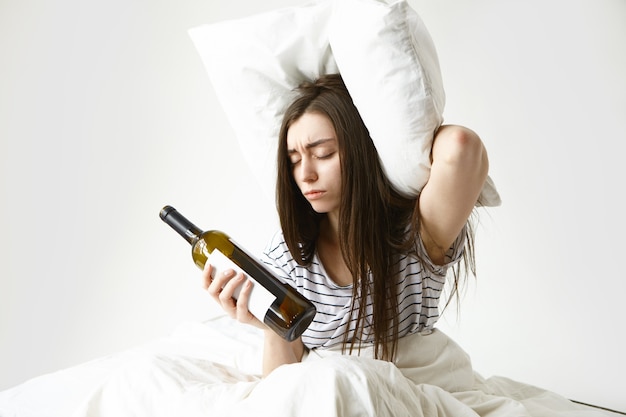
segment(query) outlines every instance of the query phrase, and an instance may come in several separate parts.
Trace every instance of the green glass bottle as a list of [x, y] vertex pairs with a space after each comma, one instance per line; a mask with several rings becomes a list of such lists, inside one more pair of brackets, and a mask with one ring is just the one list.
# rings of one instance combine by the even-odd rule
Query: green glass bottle
[[[253, 281], [254, 285], [249, 302], [249, 309], [255, 316], [287, 341], [292, 341], [298, 338], [311, 323], [316, 313], [315, 306], [291, 286], [283, 283], [266, 267], [256, 259], [250, 255], [227, 235], [218, 230], [202, 231], [171, 206], [165, 206], [160, 213], [160, 218], [182, 236], [192, 247], [192, 257], [195, 263], [202, 270], [208, 260], [213, 265], [225, 257], [233, 263], [232, 267], [236, 270], [241, 270]], [[256, 306], [256, 311], [251, 307]]]

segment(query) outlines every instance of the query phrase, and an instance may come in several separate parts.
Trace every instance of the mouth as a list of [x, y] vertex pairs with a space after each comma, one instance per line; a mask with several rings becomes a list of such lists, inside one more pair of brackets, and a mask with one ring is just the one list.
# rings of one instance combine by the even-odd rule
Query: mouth
[[304, 196], [309, 200], [315, 200], [321, 198], [324, 193], [323, 191], [319, 190], [312, 190], [304, 192]]

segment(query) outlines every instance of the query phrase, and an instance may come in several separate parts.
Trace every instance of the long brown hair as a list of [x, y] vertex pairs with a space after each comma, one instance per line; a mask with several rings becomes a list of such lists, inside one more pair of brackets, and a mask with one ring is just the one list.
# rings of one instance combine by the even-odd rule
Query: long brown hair
[[[401, 252], [414, 252], [417, 233], [407, 233], [407, 229], [419, 231], [419, 219], [416, 198], [407, 198], [395, 191], [385, 175], [377, 152], [368, 131], [339, 74], [325, 75], [313, 82], [304, 82], [298, 89], [299, 95], [285, 112], [279, 135], [276, 194], [279, 217], [286, 243], [296, 262], [304, 266], [311, 264], [320, 232], [320, 223], [325, 214], [316, 213], [300, 191], [294, 179], [287, 149], [287, 134], [289, 127], [305, 113], [316, 112], [328, 116], [336, 131], [341, 168], [341, 197], [339, 219], [339, 240], [343, 258], [353, 278], [353, 293], [351, 313], [356, 319], [354, 340], [350, 342], [346, 331], [343, 342], [344, 350], [348, 343], [365, 340], [364, 329], [371, 325], [374, 333], [375, 357], [392, 360], [397, 349], [398, 329], [398, 300], [397, 287], [398, 271], [393, 271], [394, 259]], [[372, 300], [372, 323], [365, 323], [368, 294]], [[455, 289], [458, 281], [455, 274]]]

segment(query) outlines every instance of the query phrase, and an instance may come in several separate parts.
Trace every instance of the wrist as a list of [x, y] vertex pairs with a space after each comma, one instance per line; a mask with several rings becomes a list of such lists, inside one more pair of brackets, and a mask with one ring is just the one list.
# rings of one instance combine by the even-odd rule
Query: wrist
[[277, 333], [268, 327], [266, 326], [263, 330], [265, 342], [266, 344], [279, 345], [283, 345], [288, 346], [290, 343], [277, 334]]

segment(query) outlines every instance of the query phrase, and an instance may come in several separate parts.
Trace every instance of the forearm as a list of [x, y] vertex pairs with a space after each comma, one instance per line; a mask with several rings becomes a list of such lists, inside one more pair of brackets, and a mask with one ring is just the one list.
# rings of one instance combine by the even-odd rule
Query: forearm
[[301, 361], [304, 353], [304, 346], [300, 339], [290, 342], [286, 341], [271, 330], [266, 330], [264, 340], [263, 363], [263, 376], [266, 376], [278, 367], [285, 364], [296, 363]]

